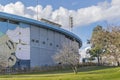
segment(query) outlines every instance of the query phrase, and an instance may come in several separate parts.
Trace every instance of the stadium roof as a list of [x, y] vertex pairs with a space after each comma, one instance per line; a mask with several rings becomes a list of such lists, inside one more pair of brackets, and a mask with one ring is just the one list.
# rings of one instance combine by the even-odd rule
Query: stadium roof
[[28, 23], [26, 24], [34, 25], [40, 27], [46, 28], [52, 30], [63, 34], [69, 36], [69, 37], [74, 39], [79, 42], [80, 48], [82, 46], [82, 42], [80, 38], [78, 36], [71, 32], [56, 26], [49, 24], [39, 21], [32, 19], [19, 16], [15, 15], [2, 12], [0, 12], [0, 18], [8, 19], [9, 20], [13, 20], [19, 22]]

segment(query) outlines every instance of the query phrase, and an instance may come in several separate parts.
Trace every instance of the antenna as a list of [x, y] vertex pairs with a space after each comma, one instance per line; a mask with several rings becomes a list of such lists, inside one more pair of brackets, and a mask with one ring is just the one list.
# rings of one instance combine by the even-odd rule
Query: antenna
[[73, 25], [73, 17], [71, 16], [69, 16], [69, 26], [71, 31], [72, 31]]
[[37, 20], [39, 20], [38, 11], [38, 0], [37, 1]]

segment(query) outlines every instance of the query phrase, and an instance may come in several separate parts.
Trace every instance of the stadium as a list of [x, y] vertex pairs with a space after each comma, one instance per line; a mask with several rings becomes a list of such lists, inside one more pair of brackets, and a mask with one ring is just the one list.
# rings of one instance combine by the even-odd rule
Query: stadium
[[71, 32], [60, 28], [60, 25], [53, 25], [43, 21], [39, 21], [15, 15], [6, 13], [0, 12], [0, 64], [5, 67], [16, 67], [27, 68], [46, 65], [51, 65], [55, 64], [52, 58], [52, 57], [62, 46], [62, 44], [69, 44], [74, 41], [78, 47], [78, 51], [82, 44], [81, 39], [77, 36]]

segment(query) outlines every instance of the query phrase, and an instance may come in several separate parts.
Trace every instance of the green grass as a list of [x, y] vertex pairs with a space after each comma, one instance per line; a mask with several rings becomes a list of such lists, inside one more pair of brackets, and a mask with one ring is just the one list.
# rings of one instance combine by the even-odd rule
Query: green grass
[[86, 67], [80, 68], [78, 74], [75, 75], [71, 70], [67, 71], [56, 71], [44, 73], [25, 74], [13, 75], [0, 75], [0, 80], [120, 80], [120, 67], [114, 67], [116, 68], [112, 67], [99, 67], [93, 66], [91, 67]]

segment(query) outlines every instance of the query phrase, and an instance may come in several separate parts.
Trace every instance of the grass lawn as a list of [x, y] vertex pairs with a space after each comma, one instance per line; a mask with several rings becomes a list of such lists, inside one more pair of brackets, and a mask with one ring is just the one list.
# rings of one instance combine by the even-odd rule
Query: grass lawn
[[45, 73], [27, 74], [7, 75], [0, 75], [0, 80], [120, 80], [120, 67], [114, 67], [116, 68], [110, 67], [99, 67], [94, 66], [90, 67], [84, 67], [79, 69], [79, 73], [75, 75], [72, 71], [57, 71]]

